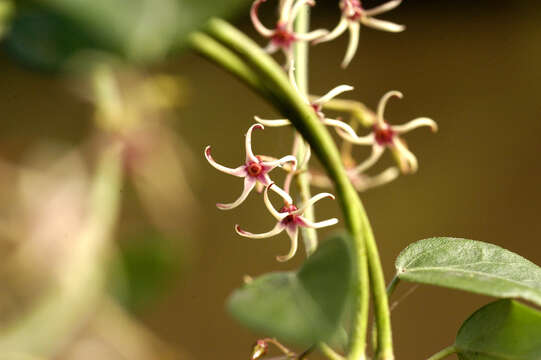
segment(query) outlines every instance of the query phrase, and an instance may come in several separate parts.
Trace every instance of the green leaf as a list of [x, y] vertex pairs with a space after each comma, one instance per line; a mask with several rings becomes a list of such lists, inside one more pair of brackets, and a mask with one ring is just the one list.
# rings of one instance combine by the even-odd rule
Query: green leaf
[[472, 240], [453, 238], [430, 238], [413, 243], [401, 252], [396, 261], [397, 276], [403, 280], [469, 291], [474, 293], [503, 298], [521, 298], [541, 305], [541, 268], [521, 256], [495, 245]]
[[212, 16], [229, 16], [250, 2], [247, 0], [65, 0], [28, 0], [19, 2], [12, 28], [7, 38], [8, 49], [25, 63], [47, 70], [59, 70], [71, 56], [82, 50], [94, 50], [114, 54], [134, 63], [145, 63], [163, 60], [172, 50], [183, 47], [189, 33], [204, 25], [205, 21]]
[[305, 345], [312, 345], [320, 341], [326, 341], [335, 335], [339, 327], [349, 292], [351, 277], [351, 264], [346, 236], [337, 236], [324, 242], [320, 247], [306, 262], [298, 272], [286, 272], [270, 273], [257, 278], [234, 292], [228, 300], [228, 308], [233, 317], [246, 326], [267, 336], [276, 337], [283, 341]]
[[485, 306], [477, 311], [465, 321], [458, 333], [455, 345], [460, 359], [465, 360], [541, 360], [541, 312], [514, 301], [508, 300], [499, 300]]

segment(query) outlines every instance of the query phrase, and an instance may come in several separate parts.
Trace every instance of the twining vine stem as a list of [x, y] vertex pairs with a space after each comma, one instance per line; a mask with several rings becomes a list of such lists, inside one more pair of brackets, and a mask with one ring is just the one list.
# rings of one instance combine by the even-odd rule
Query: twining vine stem
[[[332, 138], [312, 109], [291, 86], [282, 68], [252, 40], [232, 26], [220, 19], [210, 19], [206, 32], [219, 43], [210, 52], [208, 47], [213, 45], [207, 41], [202, 44], [207, 38], [195, 35], [190, 38], [191, 45], [194, 49], [243, 80], [261, 94], [269, 92], [273, 95], [268, 99], [287, 117], [310, 145], [329, 175], [335, 186], [338, 200], [343, 212], [346, 225], [352, 237], [351, 247], [355, 267], [356, 285], [354, 291], [355, 302], [348, 359], [357, 360], [366, 358], [366, 346], [370, 285], [372, 283], [378, 334], [376, 353], [376, 358], [380, 360], [394, 360], [389, 310], [384, 279], [377, 248], [371, 227], [359, 196], [352, 185], [342, 164], [340, 154]], [[219, 53], [227, 54], [227, 60], [221, 59]], [[261, 80], [254, 82], [255, 77]]]

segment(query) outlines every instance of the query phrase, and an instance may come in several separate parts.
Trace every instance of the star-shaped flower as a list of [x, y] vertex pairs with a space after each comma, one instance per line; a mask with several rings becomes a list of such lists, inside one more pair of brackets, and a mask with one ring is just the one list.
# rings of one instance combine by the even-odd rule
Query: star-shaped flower
[[293, 155], [288, 155], [276, 160], [265, 161], [269, 157], [254, 155], [251, 144], [252, 131], [255, 129], [264, 129], [264, 126], [260, 124], [254, 124], [248, 130], [245, 141], [246, 157], [245, 164], [233, 169], [226, 167], [215, 162], [211, 155], [211, 146], [205, 147], [205, 156], [207, 160], [213, 167], [222, 172], [239, 177], [244, 178], [244, 188], [239, 198], [232, 203], [226, 204], [220, 203], [216, 204], [219, 209], [226, 210], [232, 209], [240, 205], [247, 197], [258, 182], [265, 186], [269, 186], [272, 182], [268, 174], [272, 170], [289, 162], [295, 169], [297, 161]]
[[342, 63], [342, 67], [347, 67], [356, 53], [359, 40], [360, 24], [376, 29], [391, 32], [401, 32], [405, 30], [405, 26], [386, 21], [380, 20], [373, 17], [396, 8], [401, 4], [402, 0], [393, 0], [371, 9], [367, 10], [363, 8], [360, 0], [340, 0], [340, 7], [342, 14], [340, 21], [336, 27], [331, 32], [324, 36], [316, 39], [313, 43], [318, 43], [330, 41], [338, 37], [348, 29], [350, 33], [350, 38], [346, 54]]
[[251, 8], [250, 14], [252, 22], [256, 30], [264, 37], [270, 39], [268, 46], [264, 49], [269, 53], [273, 53], [278, 50], [282, 50], [286, 57], [286, 64], [291, 64], [292, 58], [292, 44], [297, 41], [313, 41], [327, 34], [329, 31], [321, 29], [306, 33], [296, 33], [294, 30], [294, 22], [302, 6], [306, 5], [315, 6], [315, 0], [299, 0], [295, 2], [292, 0], [282, 0], [280, 6], [279, 17], [275, 29], [270, 29], [264, 26], [259, 19], [258, 14], [258, 7], [267, 0], [255, 0]]
[[[285, 230], [289, 237], [291, 244], [289, 254], [282, 256], [277, 256], [277, 260], [281, 262], [287, 261], [295, 255], [298, 245], [298, 233], [299, 227], [316, 228], [314, 229], [330, 226], [335, 224], [339, 221], [335, 218], [317, 222], [311, 222], [302, 216], [306, 209], [313, 205], [318, 201], [324, 198], [335, 198], [331, 193], [321, 193], [314, 196], [305, 203], [301, 208], [297, 208], [293, 203], [291, 196], [286, 192], [272, 184], [265, 188], [264, 195], [264, 199], [265, 205], [278, 222], [272, 230], [268, 232], [259, 234], [255, 234], [242, 230], [239, 225], [235, 225], [235, 231], [241, 236], [256, 239], [268, 238], [276, 235]], [[284, 199], [285, 204], [278, 212], [273, 206], [268, 196], [268, 190], [271, 188]]]
[[364, 145], [372, 145], [372, 152], [369, 158], [360, 164], [353, 170], [360, 174], [376, 163], [383, 153], [386, 147], [390, 149], [397, 160], [400, 168], [403, 173], [411, 173], [416, 171], [418, 167], [418, 163], [416, 157], [407, 147], [406, 143], [398, 136], [419, 127], [428, 126], [435, 132], [437, 129], [437, 123], [431, 119], [424, 117], [417, 118], [403, 125], [389, 125], [384, 119], [384, 111], [388, 101], [392, 96], [402, 98], [403, 94], [398, 91], [390, 91], [383, 96], [378, 105], [377, 113], [373, 127], [373, 131], [369, 135], [361, 137], [358, 136], [352, 137], [350, 133], [337, 129], [340, 136], [349, 141], [355, 144]]

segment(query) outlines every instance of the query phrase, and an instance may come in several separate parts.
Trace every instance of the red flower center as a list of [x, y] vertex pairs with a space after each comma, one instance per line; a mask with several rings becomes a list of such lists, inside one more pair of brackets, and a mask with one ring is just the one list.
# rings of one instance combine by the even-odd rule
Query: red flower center
[[296, 39], [293, 33], [287, 30], [287, 28], [285, 24], [278, 24], [272, 37], [272, 42], [276, 45], [282, 48], [288, 49], [291, 45]]
[[376, 126], [374, 128], [375, 138], [376, 142], [380, 145], [388, 145], [392, 143], [395, 135], [395, 132], [388, 126], [384, 128], [380, 128]]
[[357, 0], [345, 0], [348, 6], [344, 6], [343, 9], [347, 9], [349, 8], [353, 11], [347, 15], [348, 19], [353, 21], [357, 20], [361, 17], [364, 10], [361, 5], [361, 1]]
[[297, 210], [297, 208], [295, 205], [291, 204], [287, 204], [278, 211], [281, 213], [291, 213], [282, 220], [283, 225], [284, 224], [289, 224], [295, 221], [296, 215], [291, 214], [293, 212]]
[[261, 164], [256, 162], [251, 162], [246, 166], [246, 170], [250, 176], [255, 177], [259, 176], [261, 173], [263, 169]]

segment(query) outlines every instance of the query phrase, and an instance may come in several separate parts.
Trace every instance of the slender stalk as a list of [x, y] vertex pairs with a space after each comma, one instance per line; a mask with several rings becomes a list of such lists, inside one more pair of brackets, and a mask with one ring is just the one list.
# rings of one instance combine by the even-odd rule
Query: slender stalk
[[330, 346], [325, 343], [320, 343], [318, 346], [320, 350], [328, 359], [333, 360], [345, 360], [345, 358], [341, 355], [334, 351]]
[[399, 277], [395, 275], [387, 287], [386, 290], [388, 297], [389, 298], [390, 298], [400, 281], [400, 279]]
[[457, 350], [455, 346], [453, 345], [448, 347], [447, 347], [444, 349], [428, 358], [427, 360], [440, 360], [444, 358], [457, 352]]
[[[306, 42], [297, 42], [294, 47], [294, 54], [295, 76], [296, 82], [299, 89], [306, 96], [308, 96], [308, 55], [309, 47]], [[297, 176], [297, 185], [299, 189], [302, 203], [307, 202], [311, 197], [309, 175], [307, 172], [308, 163], [303, 169], [297, 169], [301, 172]], [[302, 228], [303, 239], [307, 255], [309, 256], [316, 250], [318, 242], [316, 229], [308, 228]], [[309, 30], [310, 16], [310, 9], [308, 5], [304, 5], [299, 12], [295, 24], [295, 31], [298, 33], [305, 33]], [[298, 144], [298, 149], [295, 155], [299, 161], [303, 161], [307, 153], [306, 145], [301, 138], [296, 140]], [[314, 207], [310, 207], [305, 211], [304, 215], [309, 221], [314, 221], [315, 217]], [[296, 131], [294, 136], [301, 136]]]
[[[219, 41], [239, 54], [254, 70], [274, 93], [279, 101], [279, 108], [309, 143], [335, 185], [338, 200], [344, 214], [346, 225], [352, 237], [352, 255], [355, 267], [354, 310], [350, 349], [348, 358], [354, 360], [365, 359], [368, 316], [369, 294], [369, 283], [367, 267], [367, 261], [364, 237], [372, 237], [371, 232], [363, 206], [342, 165], [340, 154], [332, 138], [312, 109], [293, 88], [289, 82], [281, 67], [250, 39], [229, 24], [219, 19], [213, 19], [209, 21], [208, 32]], [[385, 359], [392, 359], [392, 341], [381, 341], [383, 345], [390, 346], [384, 353], [388, 355]], [[389, 327], [384, 327], [382, 333], [390, 338]], [[387, 304], [386, 292], [382, 292], [384, 297], [378, 304]], [[390, 322], [388, 318], [381, 321], [382, 324]], [[379, 317], [384, 312], [376, 312]], [[376, 281], [380, 278], [376, 276]]]

